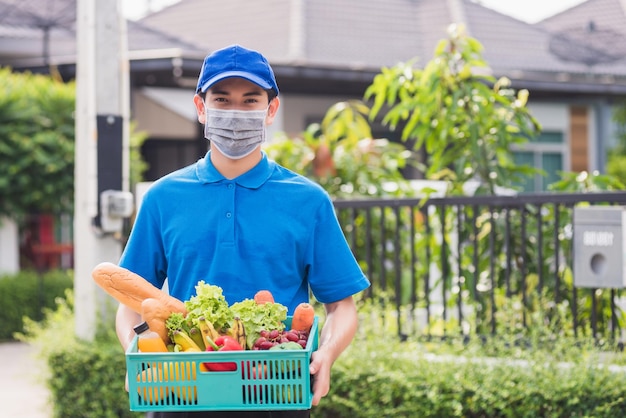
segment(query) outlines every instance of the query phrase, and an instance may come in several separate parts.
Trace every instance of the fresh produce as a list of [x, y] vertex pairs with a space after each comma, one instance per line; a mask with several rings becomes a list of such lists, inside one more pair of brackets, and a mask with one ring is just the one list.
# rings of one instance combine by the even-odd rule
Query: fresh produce
[[[306, 348], [310, 330], [313, 324], [315, 314], [312, 306], [307, 303], [300, 304], [294, 312], [291, 329], [285, 330], [285, 321], [287, 317], [287, 307], [274, 301], [270, 291], [259, 291], [253, 299], [246, 299], [228, 306], [220, 287], [200, 281], [196, 287], [197, 294], [184, 303], [187, 314], [174, 312], [165, 321], [169, 339], [175, 343], [173, 351], [205, 350], [210, 351], [211, 344], [224, 336], [232, 337], [244, 350], [267, 350], [281, 344], [285, 347], [295, 348], [296, 343], [300, 348]], [[201, 369], [207, 369], [207, 363]], [[284, 344], [290, 342], [295, 344]]]
[[279, 303], [272, 303], [258, 304], [252, 299], [247, 299], [232, 304], [230, 308], [234, 316], [240, 318], [243, 323], [246, 334], [246, 349], [252, 349], [262, 330], [275, 330], [280, 331], [284, 330], [285, 326], [283, 322], [287, 317], [287, 307]]
[[[304, 348], [299, 344], [295, 342], [289, 341], [287, 342], [283, 342], [272, 347], [269, 351], [297, 350], [303, 350]], [[294, 365], [290, 363], [292, 362], [286, 361], [288, 362], [279, 362], [280, 372], [283, 373], [288, 373], [294, 369]]]
[[234, 317], [223, 295], [222, 289], [218, 286], [208, 284], [203, 281], [199, 281], [196, 286], [196, 295], [191, 297], [189, 300], [184, 302], [186, 308], [188, 312], [188, 317], [191, 324], [199, 318], [203, 317], [212, 323], [216, 330], [220, 333], [224, 333], [229, 329]]
[[302, 350], [305, 348], [296, 342], [290, 341], [288, 342], [284, 342], [276, 345], [270, 348], [270, 350]]
[[193, 341], [195, 342], [199, 349], [199, 351], [203, 351], [206, 349], [206, 345], [205, 340], [202, 334], [200, 329], [196, 326], [193, 326], [189, 328], [188, 334]]
[[253, 299], [257, 304], [274, 303], [275, 303], [274, 297], [273, 297], [272, 293], [268, 290], [259, 290], [255, 295]]
[[[201, 332], [202, 338], [205, 342], [207, 341], [207, 337], [213, 340], [217, 339], [220, 335], [215, 328], [211, 322], [207, 320], [204, 315], [196, 320], [196, 323]], [[206, 348], [206, 342], [204, 347]]]
[[[195, 404], [198, 400], [198, 390], [204, 390], [195, 382], [208, 377], [197, 373], [212, 373], [226, 372], [225, 378], [260, 379], [295, 379], [303, 375], [301, 369], [308, 366], [296, 359], [300, 354], [257, 355], [252, 353], [254, 360], [244, 355], [229, 355], [210, 353], [250, 350], [293, 351], [306, 349], [311, 326], [306, 330], [286, 329], [288, 308], [272, 299], [270, 292], [264, 292], [264, 302], [258, 297], [237, 302], [229, 306], [224, 297], [220, 287], [200, 281], [196, 287], [196, 295], [183, 303], [184, 311], [170, 311], [168, 315], [156, 298], [146, 298], [142, 303], [142, 315], [163, 326], [169, 343], [168, 350], [175, 352], [192, 353], [187, 355], [180, 354], [181, 361], [157, 357], [142, 365], [137, 377], [137, 391], [144, 402], [160, 406], [167, 400], [184, 404]], [[300, 323], [306, 325], [308, 312], [303, 310]], [[255, 395], [257, 390], [264, 390], [260, 383], [252, 385]], [[272, 390], [270, 381], [267, 390]], [[291, 399], [288, 392], [285, 399]]]
[[192, 347], [204, 351], [206, 347], [206, 334], [214, 338], [229, 331], [234, 320], [233, 312], [231, 312], [220, 287], [208, 284], [200, 280], [196, 286], [196, 295], [183, 303], [187, 311], [186, 315], [174, 312], [166, 319], [165, 324], [169, 337], [178, 347], [173, 351], [186, 351], [190, 348], [189, 339], [195, 343]]
[[294, 311], [291, 324], [291, 328], [298, 331], [302, 331], [309, 332], [313, 324], [315, 316], [315, 311], [312, 305], [308, 303], [303, 302], [298, 305]]
[[92, 276], [95, 282], [104, 290], [121, 303], [129, 307], [136, 312], [142, 314], [141, 305], [144, 300], [148, 298], [153, 298], [158, 300], [161, 304], [163, 309], [172, 312], [181, 312], [185, 313], [187, 310], [183, 302], [167, 294], [154, 286], [142, 277], [129, 270], [109, 262], [104, 262], [97, 265], [92, 271]]
[[229, 331], [229, 335], [235, 339], [242, 347], [247, 347], [247, 340], [246, 335], [245, 326], [243, 322], [240, 317], [235, 316], [233, 322]]
[[199, 347], [195, 342], [188, 334], [188, 333], [182, 330], [177, 330], [173, 332], [171, 337], [174, 343], [181, 347], [182, 351], [202, 351]]
[[[214, 342], [211, 338], [207, 338], [207, 351], [212, 352], [242, 351], [244, 349], [235, 338], [226, 335], [218, 337]], [[232, 362], [203, 362], [204, 367], [210, 371], [233, 371], [237, 369], [236, 363]]]
[[[304, 348], [306, 348], [310, 334], [308, 331], [301, 331], [293, 329], [292, 330], [291, 328], [290, 333], [291, 334], [286, 337], [291, 341], [295, 341]], [[291, 335], [295, 335], [297, 338], [297, 340], [294, 339], [296, 338]]]
[[267, 330], [262, 330], [259, 337], [254, 341], [252, 350], [269, 350], [279, 345], [291, 342], [299, 345], [302, 349], [306, 347], [309, 336], [307, 332], [292, 329], [287, 331]]

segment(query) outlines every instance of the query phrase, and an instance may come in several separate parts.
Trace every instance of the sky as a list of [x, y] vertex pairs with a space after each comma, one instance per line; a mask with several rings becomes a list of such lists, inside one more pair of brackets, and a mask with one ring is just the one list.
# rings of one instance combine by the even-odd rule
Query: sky
[[[586, 0], [472, 0], [499, 12], [529, 23], [535, 23], [538, 21], [585, 1]], [[167, 5], [175, 3], [180, 0], [123, 0], [123, 11], [127, 18], [134, 20], [140, 17], [149, 9], [155, 11]], [[254, 1], [263, 1], [261, 0], [251, 0]]]
[[485, 6], [504, 14], [510, 15], [520, 20], [530, 23], [534, 23], [552, 15], [584, 2], [586, 0], [473, 0]]
[[135, 20], [143, 16], [146, 12], [148, 10], [156, 11], [163, 7], [167, 6], [174, 3], [178, 2], [180, 0], [122, 0], [122, 12], [128, 19]]

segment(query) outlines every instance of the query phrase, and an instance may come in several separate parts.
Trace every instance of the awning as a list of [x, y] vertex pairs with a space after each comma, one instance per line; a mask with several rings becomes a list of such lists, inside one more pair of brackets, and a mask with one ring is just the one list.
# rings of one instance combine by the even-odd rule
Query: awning
[[197, 115], [195, 107], [193, 103], [193, 98], [194, 94], [193, 90], [187, 89], [166, 88], [158, 87], [143, 87], [139, 91], [148, 98], [158, 104], [164, 107], [182, 117], [191, 121], [197, 121]]

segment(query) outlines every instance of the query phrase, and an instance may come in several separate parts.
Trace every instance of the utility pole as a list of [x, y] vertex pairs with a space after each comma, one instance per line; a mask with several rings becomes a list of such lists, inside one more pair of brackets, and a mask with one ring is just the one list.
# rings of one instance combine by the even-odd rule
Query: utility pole
[[77, 33], [75, 155], [74, 259], [75, 269], [74, 289], [75, 296], [76, 336], [92, 341], [99, 320], [107, 311], [108, 296], [96, 285], [91, 276], [91, 272], [96, 265], [104, 261], [117, 263], [122, 252], [121, 233], [122, 218], [128, 214], [128, 171], [129, 68], [127, 50], [126, 22], [121, 13], [121, 1], [77, 0]]

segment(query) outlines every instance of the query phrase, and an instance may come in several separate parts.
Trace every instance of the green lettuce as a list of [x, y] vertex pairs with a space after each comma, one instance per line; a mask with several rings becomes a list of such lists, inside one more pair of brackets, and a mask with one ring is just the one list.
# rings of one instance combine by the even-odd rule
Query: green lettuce
[[203, 281], [199, 281], [196, 286], [196, 295], [184, 302], [188, 312], [187, 319], [196, 325], [198, 318], [203, 317], [210, 321], [218, 332], [225, 332], [229, 328], [234, 316], [226, 301], [221, 287], [214, 285], [208, 284]]
[[230, 310], [235, 316], [240, 318], [243, 322], [246, 334], [247, 348], [251, 349], [254, 343], [260, 335], [260, 331], [265, 330], [277, 330], [282, 331], [285, 327], [284, 322], [287, 317], [287, 307], [279, 303], [273, 303], [257, 304], [253, 299], [247, 299], [232, 304]]
[[168, 332], [168, 336], [173, 340], [174, 332], [181, 330], [188, 332], [189, 326], [186, 317], [182, 313], [178, 312], [174, 312], [167, 318], [166, 323], [166, 328]]

